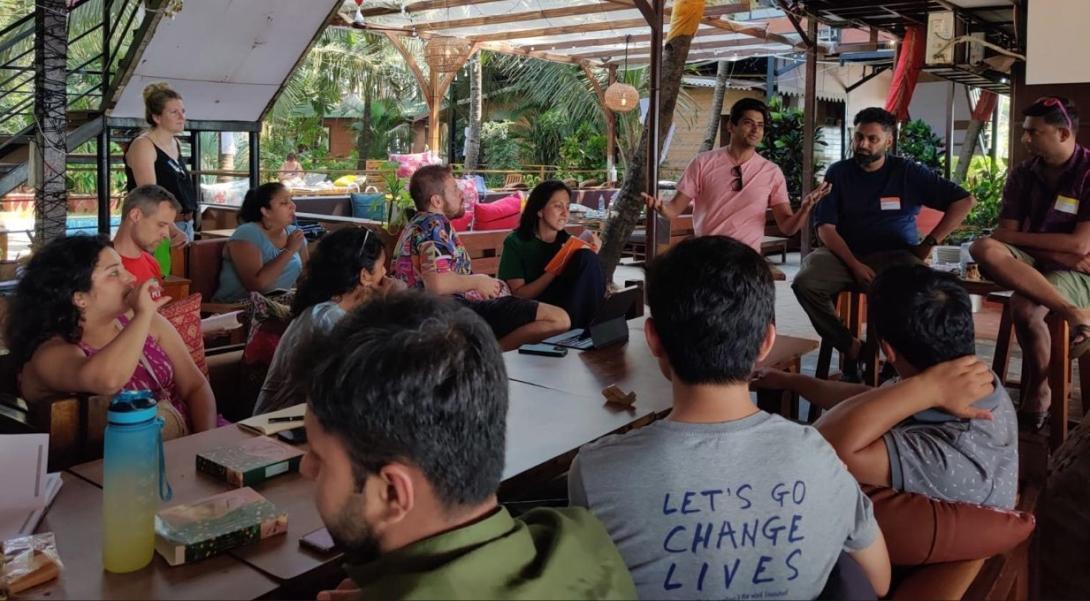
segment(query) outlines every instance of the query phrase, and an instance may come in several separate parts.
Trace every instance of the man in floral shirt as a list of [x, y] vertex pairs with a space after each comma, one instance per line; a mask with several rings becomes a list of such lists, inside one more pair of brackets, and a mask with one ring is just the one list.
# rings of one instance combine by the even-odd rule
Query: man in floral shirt
[[391, 263], [393, 276], [404, 281], [410, 287], [420, 288], [442, 296], [452, 296], [476, 312], [489, 324], [504, 350], [510, 350], [527, 343], [535, 343], [568, 330], [570, 326], [569, 315], [561, 308], [531, 300], [512, 296], [505, 283], [485, 274], [473, 274], [471, 260], [450, 222], [464, 213], [462, 193], [448, 167], [430, 164], [416, 171], [410, 181], [409, 190], [418, 212], [403, 230], [395, 247]]

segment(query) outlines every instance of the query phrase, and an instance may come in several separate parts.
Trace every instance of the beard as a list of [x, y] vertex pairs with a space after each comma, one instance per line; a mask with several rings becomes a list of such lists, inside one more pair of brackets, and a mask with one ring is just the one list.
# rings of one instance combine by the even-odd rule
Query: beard
[[864, 152], [866, 151], [855, 150], [853, 154], [853, 159], [861, 166], [866, 166], [872, 164], [885, 156], [885, 152], [872, 153]]
[[350, 508], [354, 506], [351, 502], [345, 504], [332, 521], [326, 524], [332, 539], [343, 552], [347, 562], [356, 565], [369, 563], [376, 560], [381, 554], [378, 540], [368, 524], [357, 514], [353, 514]]

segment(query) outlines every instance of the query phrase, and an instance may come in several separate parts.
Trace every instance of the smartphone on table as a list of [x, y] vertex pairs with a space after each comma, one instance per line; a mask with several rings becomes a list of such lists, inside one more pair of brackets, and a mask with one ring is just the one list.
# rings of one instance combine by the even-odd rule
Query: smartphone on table
[[568, 348], [560, 347], [549, 344], [527, 344], [519, 347], [517, 351], [521, 354], [526, 354], [553, 357], [562, 357], [566, 356]]

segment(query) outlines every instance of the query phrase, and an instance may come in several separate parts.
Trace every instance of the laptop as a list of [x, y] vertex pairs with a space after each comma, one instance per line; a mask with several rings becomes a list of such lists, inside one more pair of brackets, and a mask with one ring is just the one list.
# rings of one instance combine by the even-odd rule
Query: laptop
[[618, 291], [605, 300], [586, 329], [579, 328], [554, 336], [543, 341], [546, 344], [581, 350], [597, 349], [627, 341], [629, 337], [626, 315], [643, 292], [640, 288], [632, 287]]

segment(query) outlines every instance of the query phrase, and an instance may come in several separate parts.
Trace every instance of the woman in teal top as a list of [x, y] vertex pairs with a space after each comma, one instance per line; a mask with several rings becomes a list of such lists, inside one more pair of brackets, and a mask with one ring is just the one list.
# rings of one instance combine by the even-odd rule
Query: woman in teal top
[[604, 297], [605, 291], [605, 279], [595, 251], [601, 246], [596, 236], [588, 231], [580, 237], [591, 244], [594, 249], [586, 248], [575, 251], [558, 274], [548, 272], [544, 269], [571, 236], [565, 230], [569, 216], [571, 189], [562, 182], [548, 179], [532, 189], [522, 214], [518, 228], [505, 238], [497, 275], [498, 279], [505, 280], [514, 296], [532, 299], [564, 308], [569, 315], [573, 327], [585, 329], [593, 318]]
[[275, 290], [293, 288], [308, 258], [307, 243], [301, 230], [295, 226], [295, 206], [288, 191], [282, 184], [274, 182], [264, 184], [247, 192], [240, 211], [240, 219], [243, 223], [237, 228], [226, 245], [218, 288], [213, 300], [220, 302], [234, 302], [246, 298], [251, 291], [265, 293]]

